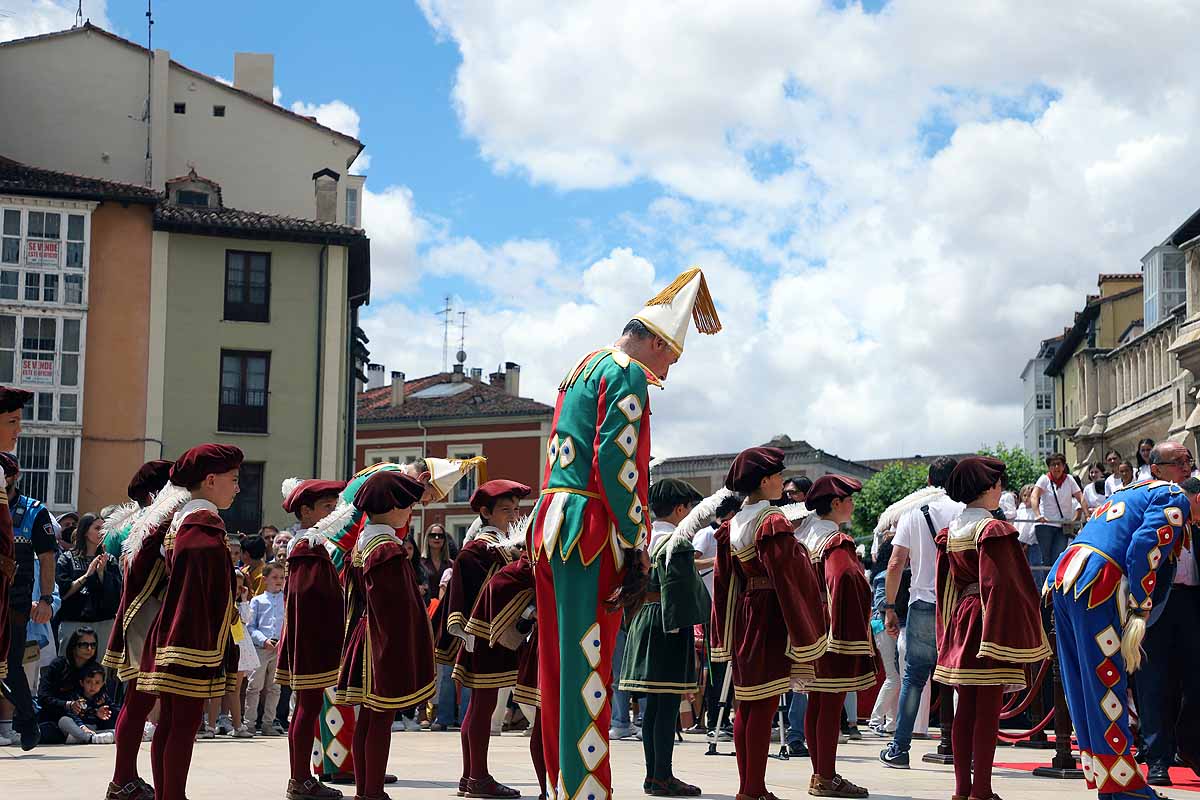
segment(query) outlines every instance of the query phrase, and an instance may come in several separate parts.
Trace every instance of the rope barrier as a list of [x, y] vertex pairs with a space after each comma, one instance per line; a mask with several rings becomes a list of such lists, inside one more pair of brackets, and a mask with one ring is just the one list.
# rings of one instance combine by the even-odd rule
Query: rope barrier
[[[1015, 708], [1005, 707], [1000, 716], [1001, 719], [1010, 719], [1024, 712], [1039, 695], [1044, 681], [1049, 671], [1051, 660], [1042, 661], [1036, 677], [1030, 685], [1024, 698]], [[1014, 696], [1014, 701], [1021, 695], [1017, 692]]]
[[1024, 741], [1029, 739], [1035, 734], [1042, 731], [1053, 721], [1055, 714], [1054, 710], [1051, 710], [1046, 717], [1031, 729], [1021, 734], [1009, 734], [999, 730], [997, 735], [1000, 740], [1010, 742]]

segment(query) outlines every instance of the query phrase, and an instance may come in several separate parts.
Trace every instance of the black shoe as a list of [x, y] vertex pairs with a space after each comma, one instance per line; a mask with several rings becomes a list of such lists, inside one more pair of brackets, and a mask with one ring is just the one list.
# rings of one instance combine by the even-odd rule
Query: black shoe
[[1173, 785], [1169, 775], [1168, 766], [1164, 765], [1154, 765], [1149, 768], [1147, 783], [1153, 786], [1169, 786]]
[[21, 747], [22, 751], [28, 752], [37, 747], [41, 740], [40, 728], [36, 721], [29, 723], [20, 734]]
[[806, 744], [802, 742], [795, 743], [788, 743], [788, 749], [789, 755], [794, 758], [801, 758], [808, 757], [810, 754]]
[[909, 752], [900, 752], [892, 742], [889, 746], [880, 752], [879, 759], [885, 766], [896, 769], [910, 769], [910, 761]]

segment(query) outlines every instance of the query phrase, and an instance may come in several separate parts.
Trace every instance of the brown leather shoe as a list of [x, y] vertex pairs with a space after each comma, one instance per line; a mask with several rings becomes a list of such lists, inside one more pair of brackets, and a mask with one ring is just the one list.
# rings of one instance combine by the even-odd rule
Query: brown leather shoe
[[813, 796], [824, 797], [851, 798], [866, 798], [870, 796], [868, 790], [852, 783], [836, 773], [832, 778], [826, 778], [814, 775], [810, 781], [809, 794]]
[[492, 776], [481, 779], [469, 779], [465, 796], [471, 798], [490, 798], [496, 800], [510, 800], [520, 797], [520, 791], [499, 783]]
[[286, 800], [342, 800], [343, 796], [342, 792], [326, 786], [316, 779], [311, 777], [304, 781], [289, 780], [286, 792]]
[[151, 786], [139, 778], [122, 786], [111, 781], [106, 791], [105, 800], [154, 800], [154, 792]]

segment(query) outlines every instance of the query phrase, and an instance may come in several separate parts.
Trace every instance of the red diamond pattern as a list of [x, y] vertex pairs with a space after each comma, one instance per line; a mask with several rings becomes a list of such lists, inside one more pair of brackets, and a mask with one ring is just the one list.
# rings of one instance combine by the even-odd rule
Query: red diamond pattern
[[1159, 545], [1165, 545], [1171, 543], [1173, 539], [1174, 533], [1171, 526], [1163, 526], [1156, 531]]
[[1127, 738], [1116, 723], [1111, 723], [1105, 733], [1105, 741], [1115, 754], [1120, 755], [1124, 754], [1128, 745]]
[[1109, 659], [1104, 659], [1096, 669], [1095, 672], [1099, 680], [1105, 687], [1110, 689], [1116, 685], [1120, 680], [1120, 674], [1114, 663]]

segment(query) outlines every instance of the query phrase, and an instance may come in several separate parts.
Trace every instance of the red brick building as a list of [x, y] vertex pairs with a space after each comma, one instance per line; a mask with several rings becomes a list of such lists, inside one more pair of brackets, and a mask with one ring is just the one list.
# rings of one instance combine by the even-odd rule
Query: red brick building
[[[391, 384], [359, 393], [355, 456], [357, 469], [382, 461], [405, 463], [420, 457], [466, 458], [481, 455], [487, 458], [485, 479], [506, 478], [538, 488], [554, 411], [553, 407], [519, 395], [519, 365], [509, 362], [504, 371], [491, 374], [486, 381], [477, 369], [467, 374], [459, 363], [451, 373], [440, 373], [408, 381], [401, 372], [392, 372]], [[457, 485], [444, 502], [418, 507], [412, 526], [418, 538], [431, 523], [441, 522], [459, 543], [475, 516], [467, 503], [477, 483], [471, 477]], [[536, 497], [531, 495], [522, 505], [531, 508]], [[372, 374], [380, 370], [372, 364]]]

